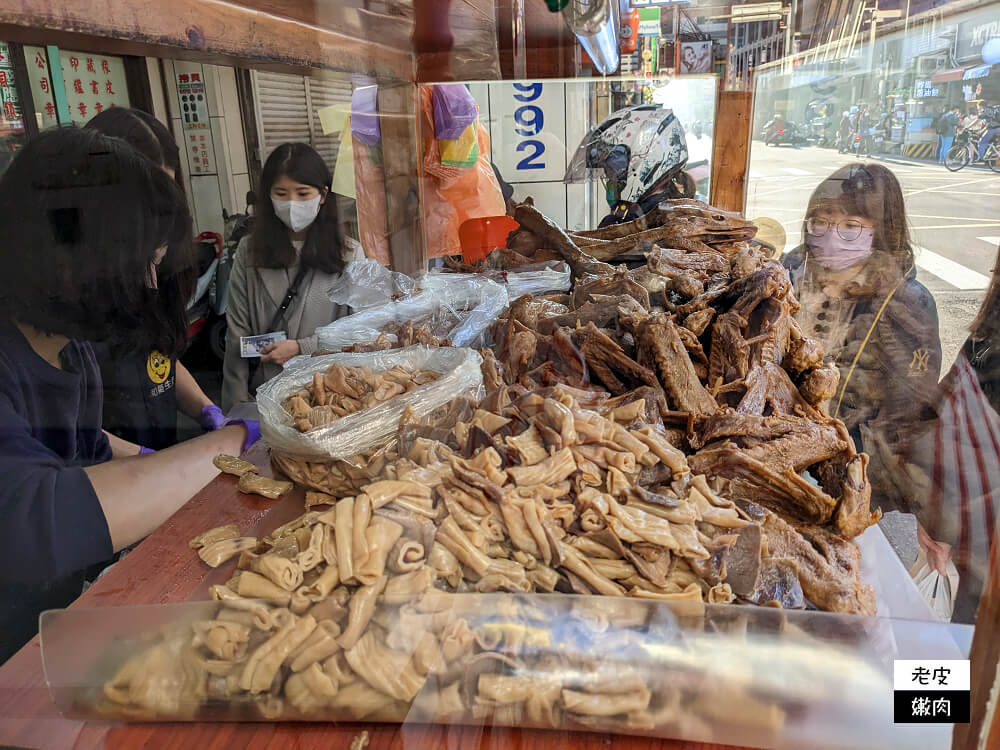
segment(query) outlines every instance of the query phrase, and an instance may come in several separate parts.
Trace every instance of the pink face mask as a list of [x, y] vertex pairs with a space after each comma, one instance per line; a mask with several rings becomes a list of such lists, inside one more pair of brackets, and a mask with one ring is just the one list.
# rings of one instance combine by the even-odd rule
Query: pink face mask
[[807, 234], [807, 244], [811, 257], [822, 266], [833, 271], [842, 271], [864, 262], [872, 255], [874, 229], [864, 228], [857, 240], [847, 241], [841, 238], [834, 227], [830, 227], [826, 233], [820, 236]]

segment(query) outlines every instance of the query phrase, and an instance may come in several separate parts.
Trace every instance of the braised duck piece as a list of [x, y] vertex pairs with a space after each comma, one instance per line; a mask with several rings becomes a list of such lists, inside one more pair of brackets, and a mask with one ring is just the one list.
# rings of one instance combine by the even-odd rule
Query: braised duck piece
[[719, 305], [746, 318], [765, 299], [782, 299], [792, 287], [787, 272], [779, 263], [769, 262], [763, 267], [746, 277], [732, 283], [719, 298]]
[[659, 389], [659, 382], [655, 373], [626, 355], [621, 346], [590, 323], [584, 328], [573, 333], [593, 375], [597, 377], [613, 395], [622, 395], [638, 385], [646, 385]]
[[541, 333], [550, 334], [558, 328], [564, 326], [572, 328], [581, 327], [592, 323], [599, 328], [605, 328], [618, 321], [619, 317], [631, 318], [637, 315], [644, 315], [648, 309], [643, 307], [632, 295], [610, 295], [592, 294], [590, 300], [569, 312], [539, 319], [538, 329]]
[[821, 552], [790, 525], [773, 513], [768, 513], [762, 525], [770, 557], [777, 559], [788, 559], [794, 563], [803, 592], [810, 602], [825, 611], [867, 615], [873, 615], [876, 611], [874, 591], [871, 587], [858, 582], [857, 575], [851, 575], [839, 565], [832, 563], [829, 557]]
[[813, 469], [825, 491], [832, 496], [839, 497], [839, 502], [834, 515], [833, 524], [838, 533], [849, 539], [853, 538], [878, 521], [883, 516], [880, 509], [871, 510], [871, 486], [868, 480], [867, 473], [869, 458], [866, 454], [854, 454], [853, 450], [838, 455], [822, 463]]
[[541, 246], [554, 250], [569, 264], [574, 279], [587, 275], [601, 276], [612, 273], [616, 270], [612, 266], [601, 262], [581, 250], [561, 227], [538, 211], [531, 205], [522, 202], [514, 210], [514, 217], [522, 227], [533, 233], [538, 237]]
[[830, 521], [837, 505], [837, 501], [799, 475], [793, 468], [777, 468], [748, 455], [746, 451], [731, 442], [715, 448], [705, 449], [691, 457], [689, 462], [694, 472], [730, 479], [730, 495], [736, 499], [749, 500], [802, 523], [821, 525]]
[[638, 362], [655, 371], [672, 405], [678, 409], [696, 414], [712, 414], [718, 409], [716, 402], [701, 383], [675, 323], [666, 314], [657, 314], [649, 317], [640, 327], [638, 343]]
[[580, 282], [575, 285], [572, 297], [573, 309], [578, 309], [597, 295], [612, 296], [630, 295], [645, 310], [650, 310], [650, 301], [648, 291], [634, 279], [631, 272], [616, 272], [610, 275]]
[[736, 410], [741, 413], [764, 415], [769, 408], [772, 413], [803, 416], [818, 422], [829, 421], [829, 417], [804, 399], [784, 369], [771, 363], [766, 363], [749, 373], [745, 380], [746, 392]]
[[[801, 419], [796, 427], [783, 435], [769, 438], [746, 434], [729, 436], [729, 445], [739, 446], [744, 454], [761, 462], [776, 470], [793, 469], [797, 474], [820, 462], [825, 461], [848, 450], [848, 445], [832, 425], [821, 425]], [[715, 451], [725, 451], [729, 448], [715, 448], [708, 446], [691, 458], [692, 465], [702, 467], [711, 465], [715, 459]], [[788, 417], [778, 417], [782, 419], [793, 419]]]
[[817, 368], [810, 370], [803, 375], [799, 384], [799, 390], [802, 396], [808, 403], [818, 407], [833, 398], [836, 394], [840, 379], [840, 370], [832, 364], [827, 366]]

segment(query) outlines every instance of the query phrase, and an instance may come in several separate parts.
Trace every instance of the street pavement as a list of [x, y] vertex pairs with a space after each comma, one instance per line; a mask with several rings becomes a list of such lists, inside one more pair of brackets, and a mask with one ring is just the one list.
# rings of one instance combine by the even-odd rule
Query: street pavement
[[[860, 160], [881, 163], [893, 170], [902, 185], [913, 242], [916, 246], [917, 277], [933, 294], [937, 303], [943, 351], [942, 374], [950, 368], [984, 296], [1000, 242], [1000, 175], [981, 167], [968, 167], [956, 173], [949, 172], [940, 164], [885, 156]], [[747, 216], [751, 219], [770, 217], [782, 224], [787, 234], [786, 251], [799, 244], [803, 217], [811, 192], [827, 176], [841, 166], [859, 160], [850, 155], [839, 155], [836, 150], [815, 147], [765, 146], [760, 140], [752, 143], [747, 196]]]

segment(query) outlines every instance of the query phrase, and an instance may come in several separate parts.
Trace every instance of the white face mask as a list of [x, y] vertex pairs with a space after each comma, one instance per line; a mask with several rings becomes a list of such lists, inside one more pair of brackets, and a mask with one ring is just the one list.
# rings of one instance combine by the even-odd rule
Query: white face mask
[[313, 223], [319, 212], [322, 195], [318, 195], [313, 198], [305, 201], [271, 199], [277, 217], [294, 232], [299, 232]]

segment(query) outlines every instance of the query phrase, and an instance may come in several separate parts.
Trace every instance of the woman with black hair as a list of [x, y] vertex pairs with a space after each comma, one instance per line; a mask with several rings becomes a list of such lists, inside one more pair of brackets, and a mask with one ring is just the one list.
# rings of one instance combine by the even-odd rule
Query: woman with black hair
[[[260, 185], [261, 194], [268, 197], [258, 203], [253, 231], [238, 247], [231, 274], [227, 314], [228, 326], [222, 397], [223, 409], [229, 411], [234, 405], [251, 401], [259, 385], [278, 374], [286, 361], [299, 354], [310, 355], [317, 349], [316, 329], [350, 313], [351, 308], [331, 302], [327, 293], [347, 262], [359, 256], [357, 248], [344, 257], [335, 202], [330, 192], [333, 177], [317, 151], [304, 143], [284, 143], [271, 152], [263, 168]], [[242, 357], [240, 338], [283, 331], [287, 339], [262, 348], [258, 367], [250, 367], [251, 358]]]
[[909, 236], [902, 189], [892, 171], [879, 164], [853, 164], [840, 168], [818, 186], [810, 198], [803, 227], [804, 244], [783, 257], [802, 307], [795, 317], [804, 334], [822, 343], [826, 356], [840, 368], [840, 383], [828, 409], [832, 415], [844, 421], [860, 450], [871, 454], [870, 479], [883, 509], [910, 510], [911, 494], [900, 469], [913, 441], [932, 423], [941, 363], [941, 348], [935, 299], [916, 278], [914, 255]]
[[248, 424], [235, 424], [152, 455], [114, 459], [108, 437], [101, 429], [102, 383], [90, 340], [106, 340], [118, 351], [175, 353], [185, 337], [185, 305], [193, 286], [190, 218], [182, 192], [164, 171], [123, 142], [86, 129], [63, 128], [46, 131], [24, 146], [0, 180], [0, 375], [0, 549], [0, 663], [34, 634], [40, 610], [67, 605], [79, 594], [88, 569], [149, 534], [218, 473], [208, 457], [221, 453], [237, 454], [253, 440]]
[[[104, 342], [94, 344], [104, 384], [103, 426], [106, 431], [129, 442], [155, 451], [177, 443], [177, 409], [200, 424], [205, 431], [217, 429], [225, 423], [223, 413], [204, 392], [181, 361], [158, 350], [128, 356], [112, 351]], [[110, 136], [122, 139], [163, 170], [183, 189], [179, 150], [169, 130], [152, 115], [137, 109], [117, 107], [104, 110], [84, 126]]]

